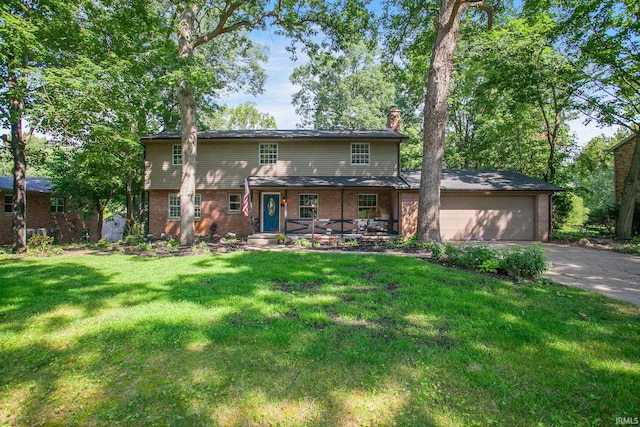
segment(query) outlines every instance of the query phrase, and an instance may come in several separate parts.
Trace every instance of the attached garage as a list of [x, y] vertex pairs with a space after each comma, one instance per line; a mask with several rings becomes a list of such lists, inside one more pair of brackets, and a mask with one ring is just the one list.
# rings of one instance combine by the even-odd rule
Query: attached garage
[[532, 196], [490, 195], [445, 194], [441, 194], [441, 234], [443, 239], [450, 240], [462, 240], [466, 237], [502, 240], [522, 240], [527, 241], [536, 240], [536, 211], [535, 207], [536, 197]]
[[[482, 239], [489, 240], [532, 241], [545, 241], [549, 239], [551, 226], [551, 195], [561, 189], [548, 183], [514, 172], [493, 170], [489, 171], [444, 170], [442, 174], [440, 222], [441, 235], [444, 240]], [[412, 235], [417, 227], [418, 194], [420, 171], [403, 171], [402, 176], [408, 184], [409, 189], [400, 195], [401, 223], [402, 235]]]

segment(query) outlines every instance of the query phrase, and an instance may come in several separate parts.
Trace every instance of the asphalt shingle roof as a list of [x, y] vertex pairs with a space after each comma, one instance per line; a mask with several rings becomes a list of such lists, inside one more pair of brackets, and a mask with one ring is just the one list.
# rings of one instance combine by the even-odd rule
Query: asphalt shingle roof
[[[502, 191], [506, 190], [517, 191], [561, 191], [563, 189], [552, 184], [516, 172], [504, 170], [469, 170], [443, 169], [441, 177], [441, 190], [458, 191]], [[420, 185], [420, 170], [407, 170], [401, 172], [401, 175], [408, 185], [409, 189], [418, 189]]]
[[254, 176], [249, 178], [249, 183], [250, 187], [381, 187], [406, 188], [406, 184], [401, 178], [394, 176], [366, 177], [352, 176], [306, 176], [272, 177]]
[[[295, 130], [240, 130], [218, 131], [201, 131], [197, 133], [198, 139], [207, 140], [213, 139], [218, 140], [255, 139], [323, 139], [384, 139], [405, 140], [409, 138], [405, 135], [388, 130], [307, 130], [297, 129]], [[141, 137], [142, 141], [161, 140], [179, 140], [181, 136], [180, 132], [165, 132]]]
[[[441, 175], [441, 190], [458, 191], [563, 191], [560, 187], [548, 183], [519, 173], [503, 170], [458, 170], [444, 169]], [[399, 189], [419, 189], [420, 183], [420, 170], [407, 170], [401, 172], [401, 177], [391, 176], [363, 177], [353, 176], [298, 176], [278, 177], [254, 176], [249, 178], [249, 187], [389, 187]]]
[[[28, 192], [51, 193], [52, 185], [49, 179], [45, 178], [26, 177], [26, 191]], [[13, 191], [13, 177], [0, 176], [0, 189]]]

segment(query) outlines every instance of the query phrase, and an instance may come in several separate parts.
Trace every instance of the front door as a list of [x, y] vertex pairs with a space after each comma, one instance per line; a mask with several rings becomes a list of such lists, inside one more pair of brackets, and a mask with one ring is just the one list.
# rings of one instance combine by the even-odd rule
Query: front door
[[278, 232], [280, 228], [280, 194], [274, 193], [263, 194], [262, 206], [263, 226], [263, 232]]

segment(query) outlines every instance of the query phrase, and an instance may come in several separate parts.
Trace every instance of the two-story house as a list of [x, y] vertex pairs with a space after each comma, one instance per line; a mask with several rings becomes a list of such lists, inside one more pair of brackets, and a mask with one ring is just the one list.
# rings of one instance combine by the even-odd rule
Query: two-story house
[[[308, 130], [215, 131], [198, 132], [198, 159], [196, 169], [195, 223], [196, 235], [233, 232], [243, 236], [257, 232], [271, 233], [366, 234], [378, 235], [393, 234], [409, 237], [416, 231], [419, 171], [400, 171], [400, 144], [408, 138], [395, 130], [374, 131]], [[550, 184], [509, 171], [462, 171], [444, 170], [441, 191], [441, 229], [443, 239], [477, 238], [511, 240], [545, 240], [549, 238], [551, 215], [551, 195], [560, 189]], [[181, 141], [179, 132], [146, 135], [141, 141], [145, 148], [145, 188], [148, 194], [149, 216], [149, 232], [155, 235], [179, 233], [180, 221]], [[252, 201], [251, 215], [247, 218], [241, 213], [246, 178]]]

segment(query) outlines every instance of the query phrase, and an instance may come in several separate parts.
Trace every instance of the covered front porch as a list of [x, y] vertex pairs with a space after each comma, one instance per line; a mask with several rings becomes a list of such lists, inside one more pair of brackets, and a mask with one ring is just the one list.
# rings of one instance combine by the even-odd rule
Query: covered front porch
[[288, 235], [292, 234], [313, 235], [337, 235], [343, 238], [347, 238], [357, 236], [394, 236], [399, 234], [398, 229], [398, 220], [394, 219], [384, 219], [380, 216], [366, 219], [324, 219], [320, 218], [316, 219], [287, 219], [285, 222], [284, 234]]
[[404, 184], [398, 177], [250, 177], [249, 182], [253, 203], [253, 233], [281, 233], [290, 236], [336, 236], [340, 238], [351, 238], [355, 236], [396, 236], [400, 234], [399, 214], [399, 192], [398, 187]]

